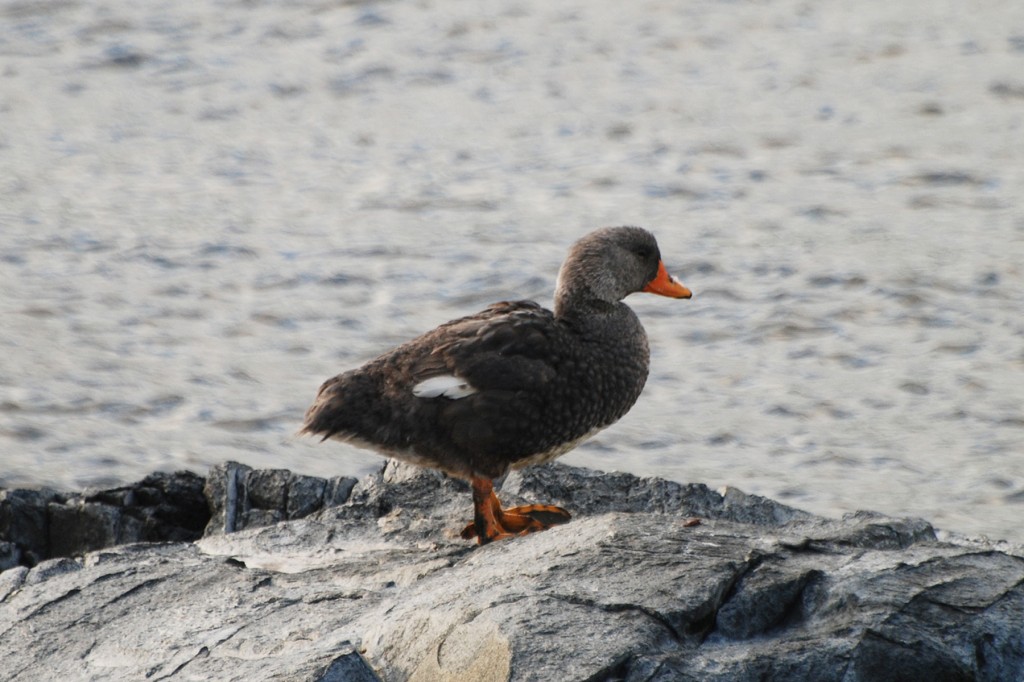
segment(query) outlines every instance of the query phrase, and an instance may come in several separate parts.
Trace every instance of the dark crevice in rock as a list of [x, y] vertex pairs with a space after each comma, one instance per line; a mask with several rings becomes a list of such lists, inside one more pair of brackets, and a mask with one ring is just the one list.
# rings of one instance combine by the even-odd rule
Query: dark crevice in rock
[[10, 672], [11, 677], [8, 679], [14, 680], [29, 679], [24, 676], [24, 674], [29, 668], [29, 666], [25, 666], [18, 669], [12, 670]]
[[[167, 674], [151, 678], [156, 682], [163, 680], [171, 679], [197, 659], [204, 658], [209, 655], [209, 650], [206, 646], [202, 646], [193, 656], [180, 664]], [[146, 677], [150, 677], [157, 672], [155, 667]]]
[[134, 569], [123, 570], [104, 574], [96, 578], [93, 582], [95, 584], [110, 580], [116, 580], [135, 573]]
[[716, 621], [716, 613], [713, 608], [709, 608], [698, 617], [688, 624], [684, 632], [687, 637], [696, 639], [698, 643], [703, 641], [713, 629]]
[[119, 594], [105, 603], [108, 606], [112, 605], [142, 591], [164, 582], [165, 578], [159, 577], [143, 581], [142, 583], [138, 583], [128, 590]]
[[731, 640], [743, 640], [775, 630], [793, 626], [805, 619], [804, 606], [807, 599], [808, 591], [823, 574], [817, 569], [788, 571], [776, 555], [772, 564], [759, 570], [766, 557], [738, 580], [733, 590], [717, 612], [715, 633]]
[[583, 682], [618, 682], [626, 679], [630, 677], [631, 665], [635, 657], [627, 654], [622, 656], [604, 668], [584, 680]]
[[928, 679], [933, 682], [969, 682], [978, 678], [975, 672], [960, 663], [947, 651], [921, 640], [907, 641], [892, 637], [875, 629], [867, 629], [852, 655], [850, 664], [853, 679], [883, 682], [895, 682], [908, 679]]
[[380, 679], [358, 651], [352, 650], [335, 658], [326, 666], [315, 673], [310, 682], [380, 682]]
[[254, 592], [264, 587], [267, 587], [271, 585], [273, 581], [272, 577], [267, 576], [255, 582], [252, 586], [250, 590]]
[[687, 634], [693, 636], [697, 636], [700, 641], [704, 641], [716, 629], [720, 612], [736, 594], [738, 586], [742, 584], [745, 578], [753, 572], [764, 562], [766, 555], [758, 550], [749, 554], [746, 561], [739, 565], [720, 591], [717, 599], [708, 603], [708, 612], [688, 627]]
[[566, 595], [558, 594], [549, 596], [554, 599], [575, 605], [598, 609], [610, 613], [635, 612], [654, 621], [665, 630], [673, 640], [681, 643], [684, 639], [684, 635], [662, 614], [641, 605], [633, 604], [613, 604], [602, 603], [591, 599], [583, 598], [577, 595]]
[[74, 597], [81, 593], [81, 588], [74, 588], [53, 599], [46, 602], [26, 615], [26, 618], [32, 618], [45, 613], [50, 609], [58, 605], [66, 600]]
[[798, 542], [783, 541], [779, 543], [780, 548], [796, 553], [802, 553], [823, 555], [838, 554], [842, 553], [841, 549], [834, 546], [823, 544], [820, 540], [816, 540], [809, 538], [804, 538]]
[[341, 601], [353, 601], [363, 599], [366, 594], [356, 593], [342, 592], [344, 593], [338, 593], [322, 595], [312, 599], [305, 600], [305, 603], [313, 605], [326, 602]]
[[782, 630], [798, 625], [806, 620], [808, 604], [813, 603], [813, 594], [819, 588], [819, 584], [824, 578], [825, 574], [821, 571], [813, 569], [801, 574], [794, 584], [794, 592], [791, 599], [784, 601], [784, 606], [777, 621], [764, 629], [762, 633], [768, 633], [777, 629]]
[[610, 613], [623, 612], [637, 612], [652, 619], [664, 627], [674, 640], [681, 642], [684, 638], [683, 634], [673, 625], [671, 621], [662, 614], [655, 610], [640, 605], [626, 604], [609, 604], [599, 606]]
[[[165, 680], [173, 678], [195, 662], [206, 658], [210, 656], [212, 650], [235, 637], [239, 632], [245, 629], [244, 625], [235, 628], [219, 639], [211, 645], [203, 645], [190, 657], [177, 666], [170, 672], [165, 675], [157, 677], [153, 677], [154, 680]], [[157, 668], [151, 669], [150, 675], [156, 674]]]

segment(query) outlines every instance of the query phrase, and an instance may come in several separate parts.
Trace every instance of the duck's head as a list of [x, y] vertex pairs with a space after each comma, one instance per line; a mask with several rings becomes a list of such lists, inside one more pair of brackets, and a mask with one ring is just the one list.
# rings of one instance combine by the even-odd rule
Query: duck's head
[[637, 227], [612, 227], [596, 230], [579, 239], [572, 247], [559, 272], [555, 296], [555, 314], [559, 315], [577, 307], [597, 307], [613, 305], [632, 293], [645, 292], [676, 298], [690, 298], [693, 293], [678, 280], [669, 274], [662, 261], [656, 238], [645, 229]]

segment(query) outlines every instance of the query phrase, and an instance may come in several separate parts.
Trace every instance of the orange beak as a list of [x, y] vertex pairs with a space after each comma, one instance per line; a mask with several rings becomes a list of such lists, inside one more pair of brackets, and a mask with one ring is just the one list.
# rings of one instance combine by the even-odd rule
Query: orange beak
[[641, 291], [676, 298], [683, 298], [688, 299], [692, 297], [692, 292], [686, 287], [676, 278], [668, 274], [663, 262], [659, 261], [657, 276], [645, 286]]

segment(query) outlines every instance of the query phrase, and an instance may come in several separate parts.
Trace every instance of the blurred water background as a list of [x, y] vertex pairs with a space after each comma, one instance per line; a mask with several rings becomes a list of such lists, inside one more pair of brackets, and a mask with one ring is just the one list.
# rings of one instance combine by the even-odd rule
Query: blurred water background
[[293, 436], [321, 381], [439, 323], [506, 298], [534, 298], [549, 305], [556, 271], [571, 241], [596, 226], [638, 223], [657, 233], [668, 268], [696, 292], [692, 301], [631, 297], [652, 341], [652, 374], [644, 397], [623, 421], [562, 460], [568, 463], [741, 488], [830, 516], [863, 508], [926, 517], [944, 529], [1024, 542], [1024, 14], [1022, 2], [645, 1], [630, 3], [528, 0], [349, 2], [1, 0], [0, 28], [0, 485], [109, 486], [158, 470], [205, 469], [225, 459], [322, 476], [365, 473], [381, 462], [374, 454]]

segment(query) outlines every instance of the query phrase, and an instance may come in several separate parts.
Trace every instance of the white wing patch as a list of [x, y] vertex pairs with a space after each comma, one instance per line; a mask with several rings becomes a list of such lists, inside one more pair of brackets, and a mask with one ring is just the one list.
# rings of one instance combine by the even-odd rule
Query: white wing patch
[[420, 398], [430, 398], [443, 397], [455, 400], [464, 398], [477, 392], [476, 388], [463, 379], [453, 375], [443, 375], [429, 378], [416, 384], [412, 390], [413, 395]]

